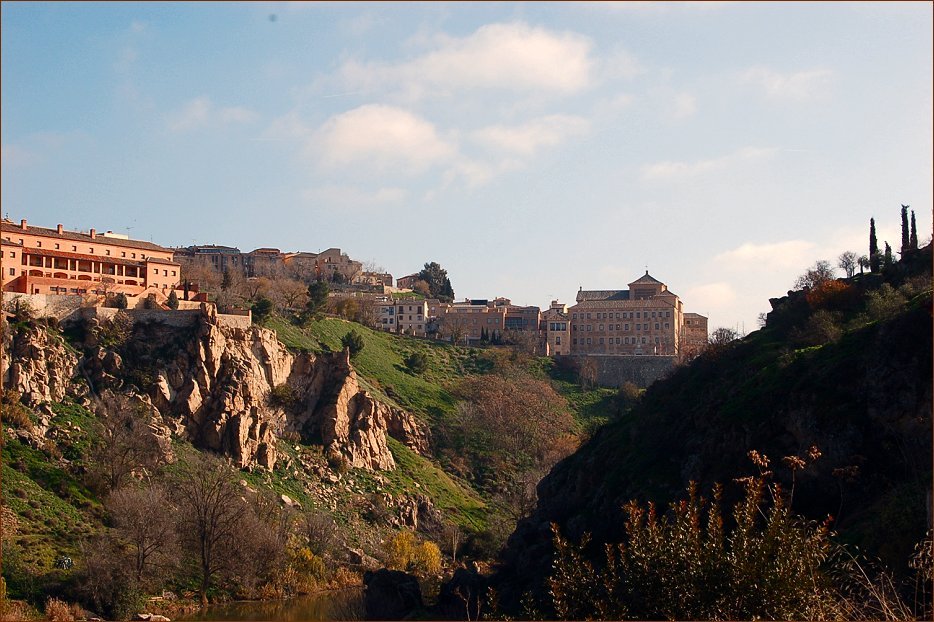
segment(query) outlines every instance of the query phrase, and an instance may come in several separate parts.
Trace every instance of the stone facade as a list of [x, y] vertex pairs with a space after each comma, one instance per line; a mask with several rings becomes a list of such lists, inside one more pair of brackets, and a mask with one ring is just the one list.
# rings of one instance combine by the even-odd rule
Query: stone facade
[[549, 309], [542, 313], [542, 328], [545, 333], [546, 351], [546, 356], [570, 354], [571, 342], [571, 324], [567, 305], [552, 300]]
[[[645, 275], [630, 284], [628, 290], [582, 290], [578, 292], [576, 305], [570, 307], [571, 323], [571, 354], [680, 356], [685, 339], [684, 310], [680, 298], [646, 271]], [[699, 329], [692, 338], [696, 339], [700, 333]]]

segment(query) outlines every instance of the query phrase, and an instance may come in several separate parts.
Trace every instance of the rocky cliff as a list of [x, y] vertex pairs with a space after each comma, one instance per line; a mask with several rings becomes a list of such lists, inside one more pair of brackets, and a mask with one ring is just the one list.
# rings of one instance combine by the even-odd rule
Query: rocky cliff
[[373, 470], [394, 469], [394, 461], [385, 441], [388, 433], [416, 451], [426, 451], [428, 437], [411, 414], [378, 401], [361, 388], [347, 352], [322, 354], [292, 354], [277, 340], [274, 332], [260, 327], [239, 328], [221, 325], [209, 307], [188, 327], [171, 326], [152, 321], [135, 322], [130, 314], [119, 314], [111, 320], [90, 319], [68, 331], [80, 353], [41, 326], [31, 324], [8, 331], [2, 364], [4, 386], [14, 389], [31, 405], [81, 396], [89, 391], [95, 396], [107, 391], [136, 393], [147, 398], [170, 431], [199, 447], [228, 455], [237, 466], [273, 468], [277, 460], [277, 439], [286, 432], [323, 444], [328, 455], [342, 457], [350, 466]]

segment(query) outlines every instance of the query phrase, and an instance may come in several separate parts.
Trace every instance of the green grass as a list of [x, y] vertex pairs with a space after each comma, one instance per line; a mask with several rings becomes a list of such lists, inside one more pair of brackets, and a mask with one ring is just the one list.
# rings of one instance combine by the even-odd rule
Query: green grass
[[390, 482], [390, 489], [393, 493], [422, 491], [431, 499], [435, 506], [451, 516], [455, 522], [464, 527], [480, 532], [486, 527], [490, 509], [466, 484], [462, 485], [458, 483], [450, 476], [425, 458], [417, 454], [389, 436], [387, 443], [399, 468], [383, 474]]
[[[476, 353], [469, 349], [452, 346], [441, 342], [431, 342], [372, 330], [355, 323], [333, 318], [316, 319], [304, 330], [280, 318], [272, 318], [266, 323], [286, 346], [293, 350], [317, 352], [342, 350], [341, 339], [351, 330], [356, 330], [363, 338], [365, 346], [353, 359], [353, 364], [365, 387], [373, 391], [380, 399], [393, 403], [433, 423], [440, 421], [454, 412], [455, 401], [450, 392], [457, 380], [475, 368]], [[428, 369], [418, 376], [405, 368], [404, 359], [414, 352], [423, 352], [429, 359]]]

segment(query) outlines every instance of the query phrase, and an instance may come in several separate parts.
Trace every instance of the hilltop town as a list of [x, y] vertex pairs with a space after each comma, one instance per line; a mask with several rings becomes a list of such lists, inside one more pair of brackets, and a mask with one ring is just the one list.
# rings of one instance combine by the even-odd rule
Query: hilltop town
[[[327, 311], [384, 331], [469, 345], [511, 343], [536, 354], [593, 358], [599, 361], [598, 378], [604, 384], [619, 384], [619, 365], [641, 369], [640, 379], [646, 384], [677, 363], [694, 357], [706, 346], [708, 335], [707, 317], [685, 311], [682, 299], [647, 271], [619, 290], [579, 290], [572, 305], [553, 300], [547, 308], [514, 305], [508, 297], [455, 299], [446, 272], [437, 264], [425, 264], [425, 269], [396, 279], [381, 269], [369, 269], [336, 247], [320, 252], [285, 252], [265, 246], [245, 253], [238, 248], [220, 245], [162, 246], [108, 230], [68, 231], [59, 223], [54, 229], [5, 219], [0, 226], [0, 257], [3, 261], [2, 288], [5, 296], [26, 296], [34, 308], [55, 315], [80, 307], [126, 306], [130, 308], [171, 310], [196, 308], [202, 303], [215, 305], [222, 314], [249, 318], [252, 305], [262, 298], [284, 311], [304, 307], [311, 283], [327, 283]], [[633, 363], [633, 357], [653, 357], [651, 364]]]

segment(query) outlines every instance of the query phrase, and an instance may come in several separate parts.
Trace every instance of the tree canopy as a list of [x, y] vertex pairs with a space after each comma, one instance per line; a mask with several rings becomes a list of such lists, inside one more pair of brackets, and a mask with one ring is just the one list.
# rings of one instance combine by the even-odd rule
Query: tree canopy
[[454, 292], [446, 271], [436, 262], [424, 263], [424, 268], [418, 273], [418, 279], [427, 283], [430, 297], [435, 298], [443, 302], [452, 302], [454, 299]]

